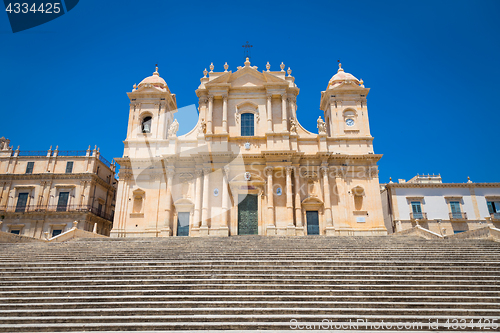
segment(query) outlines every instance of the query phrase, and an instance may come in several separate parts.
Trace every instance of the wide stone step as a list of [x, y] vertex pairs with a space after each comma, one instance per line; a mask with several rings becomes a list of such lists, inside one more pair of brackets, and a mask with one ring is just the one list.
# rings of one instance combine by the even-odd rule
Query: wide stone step
[[18, 310], [22, 310], [31, 315], [41, 310], [59, 309], [63, 310], [74, 309], [78, 312], [82, 309], [114, 309], [157, 308], [161, 309], [170, 308], [221, 308], [225, 307], [238, 308], [303, 308], [326, 307], [330, 309], [353, 308], [359, 308], [388, 309], [395, 308], [416, 309], [420, 308], [433, 309], [474, 309], [489, 309], [498, 310], [498, 299], [493, 298], [489, 299], [483, 298], [457, 298], [449, 297], [445, 299], [434, 297], [419, 297], [415, 298], [401, 297], [379, 297], [363, 298], [363, 302], [356, 298], [341, 298], [311, 301], [302, 299], [290, 301], [268, 299], [260, 301], [253, 301], [241, 299], [232, 300], [228, 298], [222, 301], [215, 298], [211, 299], [207, 298], [187, 300], [181, 297], [176, 300], [172, 299], [164, 302], [160, 301], [110, 302], [103, 302], [91, 300], [84, 302], [34, 303], [0, 304], [0, 310], [9, 310], [0, 312], [0, 316], [11, 314]]
[[49, 293], [29, 292], [1, 292], [0, 297], [0, 303], [45, 302], [49, 303], [58, 302], [87, 301], [91, 299], [104, 302], [115, 302], [140, 300], [145, 301], [166, 301], [183, 299], [198, 300], [221, 300], [225, 299], [254, 300], [260, 301], [264, 299], [275, 300], [335, 300], [341, 297], [350, 300], [356, 297], [363, 297], [367, 298], [375, 296], [398, 297], [408, 297], [413, 298], [418, 296], [427, 297], [441, 297], [445, 300], [450, 297], [466, 299], [472, 297], [494, 299], [500, 300], [500, 291], [466, 290], [406, 290], [402, 289], [396, 290], [379, 290], [355, 288], [351, 290], [342, 290], [336, 289], [326, 290], [288, 289], [226, 289], [170, 290], [162, 292], [158, 290], [146, 291], [142, 290], [84, 291], [79, 292], [65, 291], [54, 291]]
[[163, 281], [171, 283], [180, 283], [184, 282], [195, 283], [197, 282], [202, 283], [216, 281], [223, 283], [228, 280], [232, 282], [241, 281], [263, 282], [268, 281], [289, 281], [319, 283], [360, 283], [362, 280], [366, 285], [373, 284], [434, 284], [438, 283], [446, 285], [476, 285], [489, 284], [495, 287], [499, 287], [500, 285], [495, 284], [497, 279], [493, 276], [475, 276], [471, 278], [459, 276], [432, 276], [390, 275], [379, 276], [361, 275], [344, 276], [324, 274], [248, 274], [213, 274], [183, 275], [129, 275], [111, 276], [107, 275], [65, 276], [42, 276], [0, 277], [0, 287], [28, 284], [42, 284], [48, 286], [59, 284], [72, 285], [80, 283], [87, 285], [121, 282], [148, 284]]
[[106, 268], [99, 266], [90, 266], [59, 267], [24, 267], [26, 268], [13, 267], [0, 269], [0, 278], [4, 276], [20, 277], [27, 276], [48, 276], [53, 275], [62, 276], [87, 275], [85, 274], [98, 275], [114, 275], [118, 276], [123, 275], [161, 274], [188, 275], [212, 273], [223, 274], [262, 273], [296, 273], [307, 274], [313, 272], [317, 274], [344, 275], [390, 275], [397, 274], [401, 275], [434, 276], [442, 276], [440, 275], [454, 276], [458, 275], [465, 276], [493, 276], [495, 277], [500, 275], [500, 267], [479, 267], [473, 270], [469, 268], [451, 267], [447, 269], [440, 269], [436, 267], [431, 268], [418, 266], [417, 267], [385, 266], [383, 270], [378, 266], [353, 266], [340, 268], [329, 266], [320, 267], [316, 266], [292, 266], [278, 267], [244, 266], [190, 265], [188, 267], [168, 265], [162, 266], [125, 266]]
[[495, 317], [500, 315], [500, 309], [471, 309], [449, 308], [437, 308], [429, 309], [425, 307], [415, 308], [410, 309], [398, 307], [383, 308], [333, 307], [309, 307], [305, 306], [299, 307], [249, 307], [245, 306], [239, 307], [196, 307], [195, 309], [182, 307], [160, 308], [119, 308], [75, 309], [12, 310], [7, 310], [0, 312], [0, 324], [11, 324], [17, 321], [21, 323], [26, 321], [39, 320], [43, 317], [42, 322], [50, 322], [65, 317], [69, 320], [72, 319], [76, 322], [86, 320], [81, 318], [98, 316], [111, 318], [117, 316], [137, 317], [138, 316], [176, 316], [191, 315], [195, 313], [199, 316], [204, 315], [277, 315], [284, 314], [289, 315], [294, 314], [303, 315], [312, 314], [316, 315], [333, 316], [345, 315], [354, 316], [363, 316], [367, 315], [376, 316], [399, 316], [414, 315], [427, 316], [446, 315], [455, 317], [458, 316], [491, 316]]

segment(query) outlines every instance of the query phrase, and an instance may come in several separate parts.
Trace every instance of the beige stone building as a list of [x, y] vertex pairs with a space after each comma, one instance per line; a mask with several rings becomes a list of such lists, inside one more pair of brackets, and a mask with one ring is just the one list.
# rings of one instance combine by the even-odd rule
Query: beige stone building
[[389, 233], [407, 230], [418, 225], [442, 236], [447, 236], [488, 226], [500, 228], [500, 183], [474, 183], [470, 179], [465, 183], [443, 183], [440, 175], [418, 175], [407, 181], [400, 178], [397, 184], [392, 182], [382, 185], [381, 193], [385, 222]]
[[289, 68], [282, 64], [279, 71], [271, 71], [268, 63], [265, 70], [259, 71], [248, 59], [233, 73], [225, 64], [223, 72], [205, 71], [196, 93], [199, 99], [199, 117], [197, 125], [187, 134], [177, 137], [178, 123], [174, 116], [177, 111], [176, 98], [157, 70], [128, 93], [130, 104], [128, 128], [123, 157], [115, 160], [121, 165], [114, 226], [111, 237], [162, 236], [225, 236], [250, 234], [269, 235], [386, 235], [387, 231], [384, 224], [379, 186], [377, 162], [382, 156], [374, 153], [368, 118], [367, 97], [369, 90], [354, 76], [345, 72], [340, 65], [337, 73], [325, 84], [326, 90], [321, 93], [320, 107], [325, 115], [317, 120], [318, 133], [309, 132], [300, 125], [296, 115], [301, 113], [296, 103], [299, 90]]
[[54, 237], [75, 227], [84, 230], [108, 236], [112, 227], [115, 205], [117, 182], [115, 178], [115, 164], [104, 159], [97, 148], [84, 151], [59, 151], [58, 149], [45, 151], [23, 151], [18, 148], [14, 150], [9, 145], [9, 140], [0, 138], [0, 211], [1, 231], [37, 238], [46, 239]]

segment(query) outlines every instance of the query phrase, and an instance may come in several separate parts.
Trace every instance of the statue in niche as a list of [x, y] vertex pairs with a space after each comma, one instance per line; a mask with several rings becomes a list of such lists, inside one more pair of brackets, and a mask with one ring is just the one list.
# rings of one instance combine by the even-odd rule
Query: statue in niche
[[317, 121], [317, 127], [320, 135], [321, 134], [326, 134], [326, 124], [322, 119], [320, 115]]
[[198, 134], [202, 135], [206, 133], [206, 123], [203, 118], [200, 123], [200, 128], [199, 126]]
[[179, 128], [179, 125], [177, 119], [174, 119], [174, 120], [170, 126], [169, 130], [168, 132], [169, 136], [177, 136], [177, 132]]
[[290, 132], [294, 134], [297, 134], [297, 129], [296, 122], [294, 118], [291, 118], [290, 121]]

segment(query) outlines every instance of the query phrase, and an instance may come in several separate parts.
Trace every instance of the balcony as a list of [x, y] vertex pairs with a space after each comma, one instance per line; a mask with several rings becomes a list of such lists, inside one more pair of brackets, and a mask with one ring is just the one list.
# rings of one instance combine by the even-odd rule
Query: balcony
[[456, 212], [452, 213], [449, 213], [449, 217], [451, 221], [466, 220], [467, 220], [467, 214], [464, 212]]
[[85, 205], [45, 205], [33, 206], [8, 206], [0, 207], [0, 212], [28, 213], [48, 213], [53, 212], [84, 213], [88, 212], [107, 220], [113, 222], [113, 216], [104, 212], [96, 207]]
[[410, 213], [410, 219], [413, 220], [427, 220], [427, 213], [423, 212], [417, 213], [412, 213], [414, 212]]
[[491, 215], [490, 213], [491, 219], [491, 220], [496, 221], [500, 221], [500, 213], [492, 213]]

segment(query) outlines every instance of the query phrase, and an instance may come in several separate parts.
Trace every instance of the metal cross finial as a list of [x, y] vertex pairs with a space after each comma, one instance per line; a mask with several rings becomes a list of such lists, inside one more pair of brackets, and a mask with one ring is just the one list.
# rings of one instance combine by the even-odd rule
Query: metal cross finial
[[246, 44], [241, 46], [244, 48], [244, 52], [245, 58], [248, 58], [252, 57], [250, 55], [250, 48], [251, 48], [254, 46], [249, 44], [249, 41], [246, 41]]

